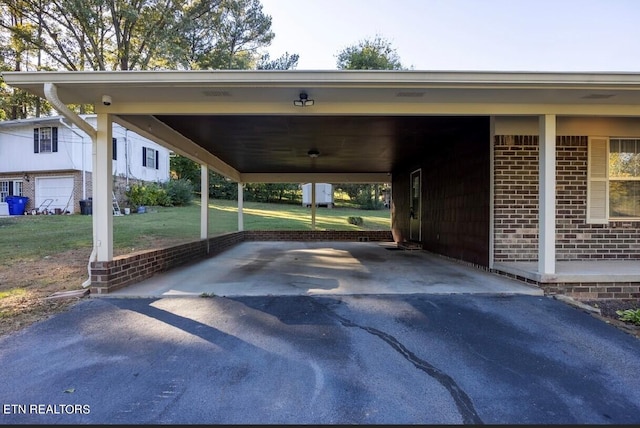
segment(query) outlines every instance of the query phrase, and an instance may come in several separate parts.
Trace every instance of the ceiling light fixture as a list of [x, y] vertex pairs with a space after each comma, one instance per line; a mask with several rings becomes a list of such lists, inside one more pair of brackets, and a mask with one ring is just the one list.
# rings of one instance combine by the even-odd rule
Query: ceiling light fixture
[[299, 93], [299, 99], [293, 101], [294, 106], [303, 107], [309, 106], [313, 106], [314, 104], [314, 100], [312, 99], [308, 99], [308, 95], [304, 92]]
[[307, 152], [309, 153], [307, 153], [310, 158], [317, 158], [319, 155], [319, 151], [314, 149], [312, 149]]

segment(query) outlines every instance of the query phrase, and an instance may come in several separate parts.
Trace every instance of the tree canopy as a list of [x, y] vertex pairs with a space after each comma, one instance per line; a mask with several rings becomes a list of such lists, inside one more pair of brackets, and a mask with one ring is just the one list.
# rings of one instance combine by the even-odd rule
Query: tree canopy
[[402, 70], [403, 68], [396, 50], [389, 41], [377, 34], [375, 37], [361, 40], [357, 44], [349, 46], [337, 54], [337, 68], [343, 70]]
[[[275, 36], [271, 28], [271, 17], [264, 13], [259, 0], [6, 0], [0, 0], [0, 68], [4, 71], [64, 70], [71, 71], [95, 70], [204, 69], [288, 69], [297, 66], [298, 54], [286, 54], [274, 61], [260, 51], [269, 45]], [[19, 119], [51, 112], [51, 107], [38, 98], [7, 87], [3, 82], [0, 86], [0, 119]]]

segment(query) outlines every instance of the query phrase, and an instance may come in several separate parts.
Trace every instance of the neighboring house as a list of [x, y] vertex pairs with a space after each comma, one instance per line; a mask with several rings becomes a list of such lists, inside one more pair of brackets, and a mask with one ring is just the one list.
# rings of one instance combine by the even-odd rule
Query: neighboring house
[[[53, 116], [0, 122], [0, 203], [9, 195], [24, 196], [28, 198], [27, 211], [74, 213], [80, 213], [80, 201], [92, 198], [92, 143], [90, 137], [75, 125], [71, 125], [61, 116]], [[120, 205], [124, 202], [127, 185], [143, 182], [164, 182], [169, 180], [169, 150], [115, 123], [112, 130], [113, 150], [114, 193]], [[82, 115], [84, 119], [95, 127], [96, 115]]]

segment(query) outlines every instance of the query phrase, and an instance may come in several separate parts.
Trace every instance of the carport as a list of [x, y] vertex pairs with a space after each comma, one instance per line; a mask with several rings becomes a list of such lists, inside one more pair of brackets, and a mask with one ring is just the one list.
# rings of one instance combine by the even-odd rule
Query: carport
[[[516, 135], [535, 121], [539, 156], [537, 162], [536, 262], [525, 269], [528, 274], [553, 278], [556, 272], [556, 140], [562, 118], [633, 118], [640, 115], [640, 80], [636, 74], [580, 73], [376, 71], [130, 71], [122, 72], [3, 72], [5, 82], [45, 98], [61, 113], [92, 136], [94, 148], [93, 203], [94, 250], [91, 257], [91, 286], [103, 294], [144, 278], [123, 270], [131, 261], [114, 260], [112, 231], [111, 122], [116, 122], [202, 165], [202, 187], [207, 189], [209, 168], [238, 183], [238, 233], [212, 240], [208, 236], [207, 194], [203, 195], [201, 218], [201, 241], [179, 250], [195, 257], [217, 253], [240, 241], [266, 239], [303, 239], [392, 240], [400, 244], [408, 244], [488, 270], [495, 270], [495, 242], [504, 238], [495, 234], [494, 138], [499, 134]], [[392, 183], [392, 230], [386, 235], [305, 234], [273, 235], [261, 238], [244, 233], [242, 213], [243, 182], [329, 182]], [[98, 117], [96, 130], [66, 106], [73, 104], [93, 104]], [[139, 275], [149, 275], [187, 261], [183, 259], [158, 264]]]

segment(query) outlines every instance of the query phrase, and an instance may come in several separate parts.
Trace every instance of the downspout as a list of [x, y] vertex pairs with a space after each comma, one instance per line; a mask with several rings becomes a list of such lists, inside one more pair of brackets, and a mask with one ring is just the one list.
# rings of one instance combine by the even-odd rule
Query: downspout
[[87, 199], [86, 198], [86, 179], [85, 156], [85, 147], [84, 136], [76, 131], [73, 127], [69, 125], [61, 118], [59, 121], [61, 125], [65, 126], [72, 132], [76, 135], [81, 138], [81, 142], [82, 148], [81, 153], [82, 159], [81, 163], [82, 167], [82, 182], [83, 200]]
[[[57, 87], [52, 83], [44, 83], [43, 89], [45, 97], [55, 109], [72, 123], [79, 127], [81, 129], [91, 138], [93, 147], [95, 146], [97, 138], [97, 130], [84, 120], [77, 114], [69, 109], [59, 98], [57, 92]], [[82, 283], [82, 287], [87, 288], [91, 283], [91, 262], [96, 261], [97, 252], [95, 244], [97, 239], [93, 235], [93, 245], [91, 254], [87, 265], [88, 279]]]

